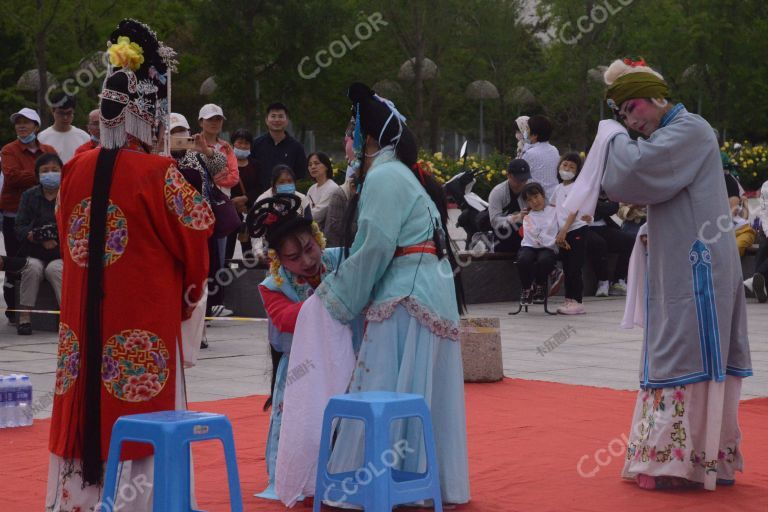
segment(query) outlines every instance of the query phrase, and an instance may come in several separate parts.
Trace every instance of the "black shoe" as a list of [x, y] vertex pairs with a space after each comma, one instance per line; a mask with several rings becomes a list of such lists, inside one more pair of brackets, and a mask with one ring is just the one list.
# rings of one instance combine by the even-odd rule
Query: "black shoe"
[[535, 304], [543, 304], [545, 301], [545, 293], [543, 285], [536, 285], [534, 291], [532, 301]]
[[760, 273], [755, 273], [753, 277], [752, 285], [754, 294], [758, 300], [759, 303], [765, 303], [768, 299], [768, 295], [766, 292], [766, 285], [764, 276]]
[[201, 341], [200, 349], [208, 349], [209, 347], [209, 345], [206, 337], [204, 337]]
[[25, 323], [20, 323], [17, 327], [17, 334], [20, 335], [31, 335], [32, 333], [32, 327], [31, 323], [27, 322]]
[[532, 290], [530, 289], [525, 289], [521, 291], [520, 304], [523, 305], [530, 305], [533, 303], [532, 300]]

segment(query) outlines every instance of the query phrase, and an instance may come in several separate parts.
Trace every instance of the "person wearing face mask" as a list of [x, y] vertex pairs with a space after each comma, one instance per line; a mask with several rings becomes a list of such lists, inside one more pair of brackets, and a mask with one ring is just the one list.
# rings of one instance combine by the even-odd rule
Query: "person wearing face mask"
[[[28, 258], [21, 272], [20, 309], [34, 309], [40, 284], [44, 278], [51, 284], [59, 304], [61, 299], [61, 289], [63, 264], [60, 253], [56, 219], [54, 210], [61, 179], [62, 162], [56, 154], [48, 153], [39, 156], [35, 163], [35, 171], [41, 184], [27, 190], [22, 194], [15, 224], [16, 236], [20, 243], [19, 256]], [[17, 328], [17, 335], [32, 335], [32, 329], [29, 313], [19, 313]]]
[[[286, 165], [279, 164], [272, 169], [270, 187], [257, 198], [257, 202], [281, 194], [285, 194], [296, 195], [300, 200], [300, 204], [299, 209], [303, 216], [311, 219], [311, 211], [308, 199], [304, 194], [296, 191], [295, 180], [295, 175], [292, 169]], [[257, 239], [251, 239], [254, 243], [254, 252], [261, 255], [264, 251], [264, 241], [261, 237]]]
[[256, 199], [259, 201], [280, 194], [293, 194], [300, 198], [300, 210], [304, 216], [310, 218], [312, 217], [310, 205], [307, 196], [301, 193], [296, 190], [296, 179], [294, 171], [286, 165], [276, 165], [272, 172], [271, 186]]
[[647, 490], [675, 487], [704, 487], [709, 490], [735, 483], [735, 472], [743, 469], [738, 413], [742, 378], [752, 375], [741, 264], [731, 224], [731, 215], [718, 143], [712, 129], [705, 119], [670, 101], [671, 91], [663, 76], [641, 60], [615, 60], [605, 72], [606, 101], [618, 120], [602, 120], [598, 132], [619, 122], [642, 135], [634, 141], [625, 130], [617, 130], [608, 141], [602, 185], [611, 200], [647, 206], [647, 269], [639, 285], [645, 290], [644, 335], [640, 381], [622, 477], [635, 480], [640, 487]]
[[[16, 140], [5, 145], [0, 151], [2, 172], [4, 179], [2, 190], [0, 194], [0, 209], [3, 213], [2, 220], [2, 229], [7, 256], [16, 256], [19, 249], [19, 245], [15, 232], [15, 220], [22, 193], [26, 190], [38, 184], [38, 180], [35, 171], [35, 160], [43, 153], [57, 153], [53, 147], [39, 142], [35, 136], [40, 126], [40, 117], [35, 110], [28, 108], [23, 108], [10, 116], [10, 120], [14, 127], [16, 134]], [[12, 279], [7, 278], [3, 291], [5, 301], [8, 309], [15, 309], [15, 292]], [[14, 313], [6, 311], [6, 316], [10, 323], [15, 323], [15, 317]]]
[[561, 183], [556, 187], [550, 200], [550, 204], [556, 207], [559, 231], [555, 240], [560, 249], [560, 257], [563, 262], [563, 266], [565, 285], [565, 304], [557, 309], [558, 314], [573, 315], [587, 313], [582, 304], [583, 294], [583, 285], [582, 270], [586, 255], [586, 241], [587, 223], [592, 220], [586, 216], [580, 216], [575, 213], [569, 213], [565, 207], [565, 202], [582, 167], [582, 159], [576, 152], [567, 153], [560, 159], [558, 174]]
[[[271, 186], [269, 180], [264, 178], [258, 163], [250, 158], [252, 135], [248, 130], [240, 128], [234, 131], [230, 138], [239, 171], [239, 183], [231, 188], [231, 200], [240, 215], [245, 216], [261, 194]], [[239, 231], [233, 233], [228, 237], [226, 253], [229, 260], [234, 253], [236, 241], [240, 240], [243, 256], [247, 258], [252, 256], [251, 240], [244, 225]]]

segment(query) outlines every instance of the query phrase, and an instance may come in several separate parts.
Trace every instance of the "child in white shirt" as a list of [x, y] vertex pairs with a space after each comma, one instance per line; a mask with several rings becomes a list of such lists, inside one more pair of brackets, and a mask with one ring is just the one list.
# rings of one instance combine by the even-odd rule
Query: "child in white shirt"
[[522, 199], [526, 201], [529, 209], [523, 220], [523, 237], [518, 255], [517, 264], [522, 288], [521, 295], [521, 304], [543, 303], [545, 298], [547, 278], [554, 267], [556, 260], [556, 238], [558, 231], [558, 226], [555, 208], [547, 204], [543, 187], [538, 182], [531, 182], [524, 187], [521, 193]]

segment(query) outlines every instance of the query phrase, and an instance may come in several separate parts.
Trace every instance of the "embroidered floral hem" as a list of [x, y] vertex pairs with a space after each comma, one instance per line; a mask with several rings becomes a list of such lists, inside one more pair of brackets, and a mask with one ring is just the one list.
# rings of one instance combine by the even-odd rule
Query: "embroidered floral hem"
[[[711, 381], [665, 388], [641, 390], [637, 398], [622, 477], [633, 478], [640, 474], [652, 476], [675, 476], [702, 483], [707, 473], [716, 472], [718, 479], [733, 479], [735, 471], [742, 471], [743, 461], [740, 446], [741, 435], [738, 425], [738, 409], [741, 384], [741, 378], [727, 376], [724, 384]], [[705, 446], [708, 429], [714, 428], [714, 418], [707, 417], [708, 388], [712, 385], [725, 385], [722, 407], [718, 414], [722, 416], [722, 424], [720, 428], [718, 453], [706, 453]]]
[[402, 305], [408, 313], [411, 316], [437, 336], [455, 341], [459, 341], [459, 327], [457, 323], [441, 317], [413, 298], [407, 297], [399, 297], [380, 303], [369, 306], [365, 312], [365, 317], [368, 322], [381, 322], [391, 317], [394, 313], [397, 306]]

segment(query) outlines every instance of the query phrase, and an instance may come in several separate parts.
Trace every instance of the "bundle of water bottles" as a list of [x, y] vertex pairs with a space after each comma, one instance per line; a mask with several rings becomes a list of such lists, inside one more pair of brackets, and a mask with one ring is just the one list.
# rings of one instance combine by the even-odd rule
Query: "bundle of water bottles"
[[28, 376], [24, 375], [13, 374], [9, 376], [0, 375], [0, 428], [8, 428], [28, 426], [32, 425], [34, 413], [32, 403], [32, 385]]

